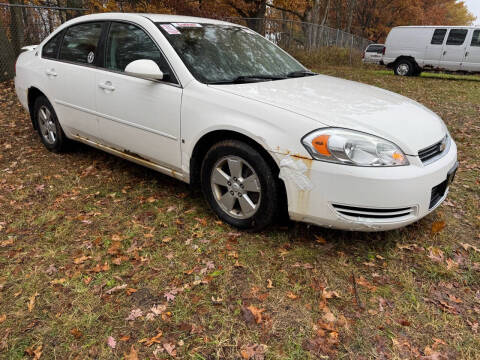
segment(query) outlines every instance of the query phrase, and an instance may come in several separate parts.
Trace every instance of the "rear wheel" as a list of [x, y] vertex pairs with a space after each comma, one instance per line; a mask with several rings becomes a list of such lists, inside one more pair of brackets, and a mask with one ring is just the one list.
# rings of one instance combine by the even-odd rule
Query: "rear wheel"
[[394, 67], [394, 71], [395, 75], [402, 76], [411, 76], [413, 75], [415, 70], [415, 66], [411, 60], [405, 59], [401, 59], [396, 62]]
[[41, 140], [45, 147], [52, 152], [61, 152], [67, 150], [68, 141], [59, 123], [55, 112], [51, 104], [45, 96], [40, 96], [35, 100], [34, 107], [34, 117]]
[[225, 140], [214, 145], [207, 153], [202, 163], [201, 176], [202, 190], [207, 201], [218, 216], [227, 223], [238, 228], [260, 230], [273, 222], [280, 206], [280, 195], [278, 179], [274, 170], [260, 153], [248, 144], [237, 140]]

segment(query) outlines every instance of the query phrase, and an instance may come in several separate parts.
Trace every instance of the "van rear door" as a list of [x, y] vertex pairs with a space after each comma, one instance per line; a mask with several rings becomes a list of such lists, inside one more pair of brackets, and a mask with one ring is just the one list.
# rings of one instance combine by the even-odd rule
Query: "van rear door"
[[480, 29], [478, 29], [473, 31], [473, 34], [470, 42], [470, 46], [466, 50], [465, 55], [465, 59], [462, 65], [462, 70], [473, 72], [480, 72]]
[[443, 47], [445, 40], [447, 32], [447, 28], [438, 28], [434, 30], [433, 35], [431, 39], [429, 44], [427, 45], [426, 50], [424, 62], [424, 67], [431, 67], [435, 68], [439, 67], [440, 61], [442, 57]]
[[466, 41], [469, 30], [460, 28], [450, 29], [446, 42], [443, 49], [442, 57], [440, 63], [440, 68], [453, 71], [457, 71], [461, 69], [461, 65], [464, 59], [467, 46], [467, 42]]

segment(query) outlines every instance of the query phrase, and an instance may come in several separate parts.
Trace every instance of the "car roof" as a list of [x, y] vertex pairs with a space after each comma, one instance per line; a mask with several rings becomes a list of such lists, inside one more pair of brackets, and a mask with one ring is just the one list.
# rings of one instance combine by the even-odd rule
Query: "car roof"
[[97, 20], [120, 19], [128, 17], [135, 16], [146, 18], [154, 22], [179, 23], [194, 23], [227, 25], [240, 26], [240, 25], [224, 21], [206, 18], [178, 15], [159, 14], [151, 13], [120, 13], [111, 12], [107, 13], [99, 13], [86, 15], [75, 18], [75, 22], [86, 21], [94, 19]]
[[434, 25], [430, 26], [398, 26], [394, 28], [424, 28], [428, 29], [433, 28], [443, 28], [464, 29], [480, 29], [480, 26], [470, 26], [472, 25], [466, 26], [459, 26], [441, 25]]

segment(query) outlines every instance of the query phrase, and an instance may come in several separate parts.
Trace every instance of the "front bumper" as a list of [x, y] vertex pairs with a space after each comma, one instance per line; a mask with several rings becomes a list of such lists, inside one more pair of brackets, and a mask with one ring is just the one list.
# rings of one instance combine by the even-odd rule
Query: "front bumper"
[[331, 228], [359, 231], [381, 231], [399, 228], [417, 221], [433, 211], [446, 198], [448, 191], [447, 186], [440, 198], [431, 205], [432, 190], [447, 179], [447, 175], [457, 162], [457, 149], [454, 141], [444, 156], [431, 164], [423, 165], [417, 156], [408, 156], [410, 166], [378, 168], [360, 167], [335, 164], [290, 156], [286, 156], [280, 159], [280, 176], [285, 182], [288, 200], [288, 210], [291, 219]]

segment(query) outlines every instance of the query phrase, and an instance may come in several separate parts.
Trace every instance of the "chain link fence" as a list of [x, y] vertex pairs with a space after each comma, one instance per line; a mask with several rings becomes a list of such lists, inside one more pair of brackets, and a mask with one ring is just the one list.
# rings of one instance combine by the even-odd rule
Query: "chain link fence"
[[[87, 9], [0, 3], [0, 81], [8, 80], [14, 77], [14, 68], [16, 59], [24, 46], [37, 44], [64, 22], [73, 18], [87, 13]], [[329, 51], [329, 49], [343, 49], [349, 52], [350, 62], [353, 56], [357, 56], [372, 42], [361, 37], [322, 25], [284, 19], [258, 18], [229, 18], [224, 20], [244, 25], [262, 33], [270, 40], [288, 51], [304, 51], [308, 53], [315, 51]]]

